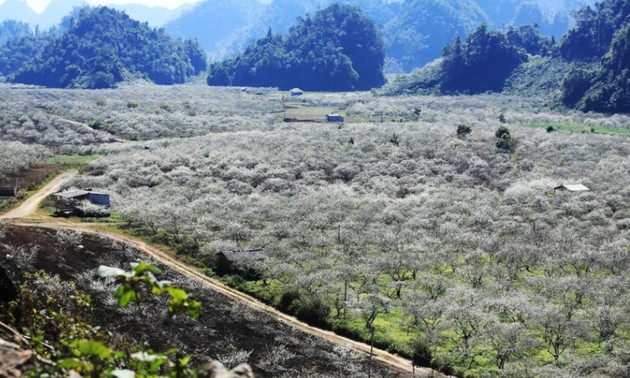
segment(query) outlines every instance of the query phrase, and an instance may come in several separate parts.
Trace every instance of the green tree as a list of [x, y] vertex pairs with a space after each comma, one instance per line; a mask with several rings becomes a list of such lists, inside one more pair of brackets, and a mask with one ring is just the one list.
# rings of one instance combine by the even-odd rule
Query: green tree
[[319, 11], [312, 17], [308, 16], [299, 19], [286, 36], [276, 35], [269, 30], [267, 35], [246, 48], [244, 52], [232, 58], [211, 65], [207, 81], [208, 85], [274, 86], [284, 90], [297, 87], [309, 90], [343, 91], [348, 90], [366, 90], [383, 85], [385, 81], [382, 71], [384, 63], [384, 45], [381, 37], [373, 22], [364, 16], [359, 8], [334, 4], [327, 8]]

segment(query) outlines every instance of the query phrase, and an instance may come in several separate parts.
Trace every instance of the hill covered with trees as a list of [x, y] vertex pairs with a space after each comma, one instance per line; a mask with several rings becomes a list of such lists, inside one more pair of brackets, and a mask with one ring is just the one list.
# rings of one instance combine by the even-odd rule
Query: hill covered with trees
[[374, 23], [362, 14], [360, 8], [335, 4], [310, 16], [300, 19], [289, 31], [287, 35], [274, 34], [270, 29], [267, 36], [257, 41], [236, 57], [211, 65], [207, 83], [212, 86], [268, 86], [286, 89], [297, 87], [308, 90], [342, 91], [349, 90], [366, 90], [383, 85], [385, 80], [382, 72], [385, 54], [383, 42]]
[[[68, 28], [41, 38], [36, 36], [24, 37], [20, 40], [9, 40], [0, 50], [0, 69], [13, 82], [63, 88], [109, 88], [129, 77], [142, 77], [159, 84], [169, 84], [182, 83], [207, 68], [206, 55], [195, 40], [176, 40], [167, 35], [163, 30], [150, 28], [147, 24], [133, 20], [124, 13], [105, 7], [79, 9], [64, 21]], [[17, 57], [13, 54], [17, 51], [21, 55]]]
[[553, 45], [553, 39], [541, 35], [536, 25], [526, 25], [516, 28], [511, 28], [506, 32], [491, 30], [486, 24], [482, 24], [463, 41], [458, 35], [454, 42], [443, 47], [442, 52], [442, 59], [424, 67], [408, 77], [400, 79], [388, 89], [394, 93], [412, 92], [433, 93], [461, 93], [474, 94], [489, 91], [499, 92], [503, 90], [506, 82], [515, 69], [533, 57], [540, 57], [549, 55]]
[[[562, 87], [562, 100], [565, 105], [585, 111], [618, 112], [630, 113], [630, 0], [606, 0], [593, 7], [586, 7], [577, 13], [578, 21], [576, 27], [567, 33], [561, 41], [559, 49], [563, 58], [575, 64], [574, 69], [567, 75]], [[595, 62], [595, 65], [583, 67], [585, 62]]]
[[[463, 39], [484, 21], [490, 28], [517, 27], [527, 24], [537, 24], [542, 34], [553, 35], [559, 39], [569, 28], [573, 20], [572, 13], [583, 4], [593, 4], [594, 0], [302, 0], [274, 0], [263, 7], [254, 0], [233, 2], [238, 4], [245, 3], [243, 11], [234, 14], [232, 2], [222, 3], [212, 0], [205, 0], [196, 4], [194, 8], [166, 25], [165, 29], [175, 35], [197, 38], [210, 56], [221, 59], [242, 51], [250, 43], [265, 35], [269, 27], [275, 32], [286, 33], [298, 17], [314, 13], [334, 3], [356, 6], [360, 7], [365, 16], [373, 20], [382, 32], [386, 47], [386, 72], [408, 72], [440, 57], [442, 46], [451, 41], [458, 35]], [[224, 11], [227, 17], [218, 17]]]
[[531, 94], [542, 90], [554, 92], [558, 102], [568, 107], [581, 110], [611, 113], [630, 113], [630, 0], [604, 0], [593, 7], [587, 6], [576, 13], [578, 23], [563, 36], [559, 43], [552, 38], [542, 36], [537, 25], [527, 25], [516, 28], [512, 27], [506, 32], [490, 31], [486, 25], [482, 25], [463, 42], [458, 36], [455, 42], [444, 47], [442, 59], [419, 70], [409, 77], [401, 79], [386, 90], [390, 93], [481, 93], [487, 91], [527, 91]]

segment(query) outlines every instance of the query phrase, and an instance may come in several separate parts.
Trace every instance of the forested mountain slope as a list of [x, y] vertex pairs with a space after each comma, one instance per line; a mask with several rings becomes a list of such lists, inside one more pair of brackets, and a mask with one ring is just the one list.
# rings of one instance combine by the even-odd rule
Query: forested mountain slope
[[385, 81], [382, 72], [385, 54], [382, 40], [373, 22], [364, 16], [359, 8], [350, 6], [333, 5], [316, 13], [313, 17], [307, 16], [292, 27], [286, 36], [275, 34], [270, 30], [265, 38], [260, 39], [245, 50], [242, 54], [211, 66], [207, 81], [209, 85], [220, 86], [225, 85], [275, 87], [286, 89], [297, 87], [308, 90], [347, 91], [345, 90], [368, 90], [374, 87], [380, 87]]
[[[342, 0], [338, 3], [359, 6], [367, 17], [373, 20], [381, 30], [386, 43], [388, 63], [386, 67], [389, 71], [410, 71], [440, 56], [440, 48], [458, 35], [463, 39], [482, 22], [486, 22], [494, 28], [536, 23], [543, 34], [559, 37], [567, 31], [572, 21], [572, 12], [584, 3], [592, 3], [596, 0], [398, 0]], [[197, 4], [192, 10], [166, 25], [167, 30], [181, 36], [195, 37], [211, 56], [221, 58], [240, 52], [251, 42], [260, 38], [271, 28], [275, 32], [287, 32], [290, 26], [294, 24], [297, 18], [324, 8], [334, 2], [333, 0], [274, 0], [264, 8], [248, 4], [240, 14], [234, 15], [232, 11], [222, 9], [234, 7], [231, 3], [219, 4], [214, 0], [207, 0]], [[217, 20], [224, 11], [227, 17]], [[239, 0], [236, 4], [240, 6], [244, 1]], [[252, 21], [245, 25], [246, 18]]]
[[473, 0], [407, 0], [398, 15], [384, 26], [384, 34], [387, 41], [389, 56], [396, 61], [402, 70], [407, 71], [423, 65], [439, 56], [443, 46], [450, 42], [456, 35], [465, 36], [480, 24], [488, 21], [487, 15]]
[[[28, 23], [34, 27], [38, 27], [42, 31], [55, 26], [66, 16], [76, 8], [94, 5], [86, 0], [50, 0], [43, 10], [39, 9], [40, 13], [33, 10], [36, 6], [40, 6], [40, 3], [35, 4], [32, 9], [25, 0], [5, 0], [0, 6], [0, 21], [9, 20], [14, 20]], [[147, 5], [133, 3], [123, 4], [118, 4], [114, 1], [106, 6], [116, 9], [124, 11], [133, 18], [148, 23], [153, 26], [162, 26], [168, 21], [176, 18], [186, 10], [189, 9], [190, 5], [183, 5], [175, 9], [171, 9], [159, 6]]]
[[604, 0], [593, 7], [587, 6], [577, 12], [577, 24], [563, 36], [558, 45], [551, 39], [540, 35], [538, 27], [534, 25], [511, 28], [505, 33], [481, 26], [464, 41], [457, 37], [454, 42], [445, 46], [442, 59], [391, 85], [386, 91], [390, 93], [418, 92], [445, 93], [480, 93], [488, 90], [498, 92], [505, 90], [527, 92], [531, 95], [537, 91], [553, 92], [565, 106], [582, 110], [612, 113], [630, 113], [630, 4], [629, 0]]
[[[565, 59], [575, 63], [575, 67], [569, 74], [563, 84], [563, 89], [562, 99], [565, 105], [586, 111], [613, 112], [621, 112], [630, 113], [630, 0], [605, 0], [592, 8], [588, 7], [581, 10], [578, 14], [578, 25], [566, 34], [560, 45], [560, 52]], [[595, 61], [595, 65], [585, 68], [579, 63], [585, 61]]]
[[[212, 56], [223, 56], [227, 54], [226, 49], [230, 49], [229, 53], [233, 53], [232, 46], [241, 48], [239, 41], [241, 35], [248, 33], [254, 23], [258, 21], [263, 14], [264, 6], [257, 0], [236, 0], [232, 1], [214, 0], [206, 0], [174, 20], [165, 25], [165, 30], [175, 37], [193, 37], [198, 39], [201, 47]], [[263, 35], [263, 31], [258, 35]]]
[[[147, 25], [131, 19], [124, 13], [104, 7], [78, 9], [68, 20], [68, 29], [62, 33], [55, 34], [31, 40], [33, 58], [27, 61], [15, 72], [9, 75], [9, 80], [13, 82], [65, 88], [109, 88], [128, 77], [142, 77], [159, 84], [183, 83], [193, 75], [197, 75], [206, 68], [206, 56], [194, 40], [176, 40], [168, 36], [163, 30], [153, 29]], [[5, 45], [5, 50], [2, 56], [6, 58], [12, 54], [12, 50]]]

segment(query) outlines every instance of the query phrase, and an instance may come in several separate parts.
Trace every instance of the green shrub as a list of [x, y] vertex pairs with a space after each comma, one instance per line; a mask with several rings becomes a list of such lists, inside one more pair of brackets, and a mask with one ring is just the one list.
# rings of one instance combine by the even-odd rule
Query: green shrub
[[327, 320], [331, 310], [330, 306], [326, 304], [318, 297], [306, 295], [294, 289], [289, 289], [282, 294], [278, 307], [285, 312], [295, 316], [300, 320], [312, 325], [323, 327], [330, 327]]
[[459, 124], [457, 128], [457, 133], [458, 137], [464, 137], [471, 133], [472, 128], [468, 126], [463, 124]]

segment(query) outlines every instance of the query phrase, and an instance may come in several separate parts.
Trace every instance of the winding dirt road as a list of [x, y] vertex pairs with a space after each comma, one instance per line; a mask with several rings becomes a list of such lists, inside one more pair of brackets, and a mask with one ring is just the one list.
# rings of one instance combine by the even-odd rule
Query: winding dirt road
[[[3, 215], [0, 215], [0, 219], [9, 220], [13, 223], [25, 226], [29, 225], [54, 229], [73, 230], [107, 237], [127, 244], [145, 253], [161, 263], [191, 279], [195, 280], [203, 284], [208, 288], [225, 295], [247, 305], [256, 310], [266, 313], [283, 322], [309, 334], [324, 338], [330, 341], [356, 350], [366, 354], [370, 354], [370, 346], [338, 335], [333, 332], [310, 326], [265, 304], [250, 296], [228, 287], [219, 281], [211, 278], [192, 267], [183, 263], [170, 254], [133, 237], [116, 233], [100, 228], [99, 225], [91, 224], [74, 223], [62, 220], [58, 221], [51, 218], [32, 217], [41, 202], [49, 195], [56, 192], [74, 173], [69, 172], [58, 176], [17, 208]], [[373, 358], [377, 361], [403, 373], [414, 373], [411, 361], [383, 350], [373, 348]], [[415, 372], [422, 376], [434, 376], [432, 374], [441, 375], [427, 368], [416, 368]]]
[[0, 215], [0, 219], [22, 219], [30, 217], [34, 213], [45, 198], [58, 191], [61, 187], [68, 179], [77, 174], [76, 172], [71, 171], [69, 172], [65, 172], [57, 176], [47, 184], [21, 204], [20, 206], [4, 214]]

